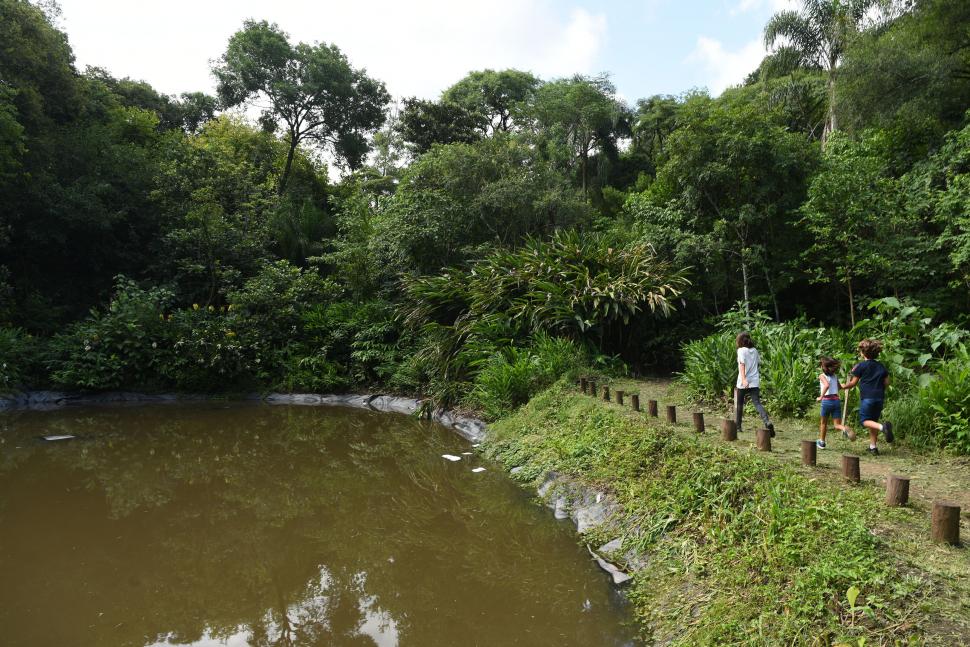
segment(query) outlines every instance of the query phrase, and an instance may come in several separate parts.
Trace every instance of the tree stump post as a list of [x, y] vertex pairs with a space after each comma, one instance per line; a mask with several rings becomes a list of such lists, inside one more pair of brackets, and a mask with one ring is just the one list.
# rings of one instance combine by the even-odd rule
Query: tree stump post
[[892, 507], [907, 505], [909, 494], [909, 486], [910, 478], [891, 474], [887, 477], [886, 496], [886, 505]]
[[960, 507], [952, 503], [940, 501], [934, 502], [932, 514], [932, 537], [934, 541], [955, 545], [959, 545], [959, 529]]
[[704, 415], [703, 412], [693, 412], [692, 416], [694, 428], [697, 433], [703, 433], [705, 429]]
[[771, 440], [770, 431], [766, 429], [759, 429], [756, 433], [756, 443], [758, 450], [762, 451], [771, 452]]
[[597, 395], [598, 391], [597, 383], [593, 381], [589, 381], [589, 395], [594, 396], [594, 397]]
[[860, 461], [858, 456], [848, 455], [842, 455], [841, 461], [842, 467], [842, 476], [848, 481], [856, 483], [860, 482]]
[[668, 422], [672, 424], [676, 424], [677, 420], [676, 411], [676, 405], [666, 405], [666, 418]]
[[609, 402], [610, 400], [610, 390], [609, 386], [603, 386], [602, 394], [602, 398], [604, 401]]
[[641, 411], [640, 406], [639, 395], [634, 393], [631, 397], [631, 405], [633, 410], [637, 412]]
[[811, 440], [801, 440], [801, 456], [802, 464], [808, 466], [815, 466], [817, 462], [817, 446], [815, 441]]
[[726, 418], [721, 420], [721, 436], [723, 441], [737, 441], [737, 430], [735, 421]]
[[648, 414], [652, 417], [658, 417], [658, 402], [655, 400], [648, 400]]
[[625, 392], [622, 390], [617, 390], [616, 393], [616, 403], [621, 406], [624, 405], [624, 398]]
[[581, 378], [580, 381], [580, 385], [581, 391], [583, 394], [587, 394], [588, 382], [586, 378]]

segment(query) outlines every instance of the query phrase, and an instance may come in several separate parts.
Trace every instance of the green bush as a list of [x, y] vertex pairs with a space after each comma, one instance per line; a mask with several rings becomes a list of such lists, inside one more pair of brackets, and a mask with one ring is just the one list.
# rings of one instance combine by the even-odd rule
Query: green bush
[[54, 355], [52, 378], [55, 383], [70, 388], [100, 389], [129, 388], [136, 386], [158, 386], [157, 366], [163, 357], [170, 331], [163, 313], [174, 296], [163, 288], [142, 289], [126, 277], [117, 277], [114, 297], [105, 311], [92, 311], [88, 318], [70, 327], [67, 332], [54, 338], [52, 344]]
[[527, 402], [534, 394], [564, 376], [573, 376], [587, 362], [586, 353], [571, 340], [553, 337], [541, 332], [534, 337], [530, 346], [525, 349], [510, 347], [495, 353], [479, 363], [479, 370], [474, 380], [470, 400], [481, 408], [486, 418], [496, 419], [511, 412]]
[[228, 308], [194, 307], [172, 313], [166, 319], [168, 345], [156, 363], [158, 373], [164, 384], [182, 390], [210, 392], [252, 386], [259, 383], [259, 377], [266, 374], [261, 366], [274, 363], [267, 359], [265, 351], [273, 352], [257, 340], [243, 341], [237, 332], [241, 319]]
[[12, 328], [0, 327], [0, 393], [7, 392], [20, 388], [35, 386], [44, 381], [43, 366], [43, 343], [20, 328]]

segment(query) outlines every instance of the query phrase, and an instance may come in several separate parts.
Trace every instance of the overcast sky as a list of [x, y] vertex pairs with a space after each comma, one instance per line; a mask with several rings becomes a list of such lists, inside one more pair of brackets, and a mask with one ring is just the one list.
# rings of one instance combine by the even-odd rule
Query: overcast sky
[[392, 95], [432, 98], [471, 70], [515, 68], [531, 71], [543, 78], [609, 72], [623, 97], [629, 101], [659, 93], [677, 94], [693, 88], [705, 87], [715, 94], [740, 81], [756, 67], [764, 53], [760, 32], [771, 13], [787, 5], [787, 0], [494, 0], [485, 3], [456, 0], [258, 0], [171, 0], [161, 3], [132, 0], [58, 0], [63, 12], [58, 26], [67, 32], [80, 68], [90, 64], [103, 67], [116, 76], [146, 80], [161, 91], [172, 94], [199, 90], [214, 92], [209, 61], [220, 56], [230, 35], [249, 17], [278, 23], [295, 40], [338, 44], [355, 67], [365, 67], [371, 75], [384, 81]]

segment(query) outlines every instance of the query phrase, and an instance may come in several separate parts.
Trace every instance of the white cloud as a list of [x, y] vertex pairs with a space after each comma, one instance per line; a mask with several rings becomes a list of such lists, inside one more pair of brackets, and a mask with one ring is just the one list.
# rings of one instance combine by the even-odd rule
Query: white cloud
[[700, 35], [696, 47], [686, 59], [687, 63], [698, 63], [704, 66], [706, 74], [705, 84], [715, 96], [730, 86], [740, 84], [749, 73], [757, 68], [766, 53], [764, 45], [760, 38], [751, 41], [735, 51], [727, 51], [720, 41]]
[[114, 75], [144, 79], [166, 93], [213, 89], [208, 62], [220, 56], [230, 35], [249, 17], [278, 23], [295, 40], [329, 42], [339, 46], [355, 66], [367, 68], [370, 74], [386, 82], [392, 95], [432, 97], [473, 69], [516, 67], [547, 77], [593, 72], [608, 33], [606, 15], [577, 8], [569, 10], [554, 0], [496, 0], [487, 5], [451, 0], [372, 0], [368, 2], [347, 2], [343, 0], [278, 0], [272, 4], [261, 0], [171, 0], [164, 4], [118, 0], [61, 0], [63, 15], [61, 26], [66, 30], [80, 65], [104, 66]]
[[733, 15], [755, 11], [759, 11], [766, 8], [772, 13], [787, 9], [795, 8], [793, 0], [738, 0], [730, 9], [730, 14]]

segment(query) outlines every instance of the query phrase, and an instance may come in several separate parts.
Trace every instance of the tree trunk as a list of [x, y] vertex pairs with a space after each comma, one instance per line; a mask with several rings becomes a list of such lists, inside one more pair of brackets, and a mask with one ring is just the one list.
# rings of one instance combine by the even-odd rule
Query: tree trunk
[[854, 328], [855, 324], [854, 301], [854, 297], [851, 276], [847, 276], [846, 281], [848, 290], [851, 326]]
[[743, 283], [743, 300], [747, 325], [749, 327], [752, 325], [751, 320], [749, 294], [749, 281], [747, 264], [744, 258], [744, 250], [742, 250], [741, 257], [741, 263]]
[[835, 87], [834, 70], [830, 70], [828, 75], [827, 88], [828, 104], [825, 123], [823, 130], [821, 143], [824, 151], [831, 134], [838, 128], [835, 110]]
[[284, 169], [280, 179], [278, 190], [278, 195], [283, 195], [287, 184], [293, 160], [295, 156], [295, 152], [298, 144], [298, 140], [292, 130], [289, 135], [289, 148]]

